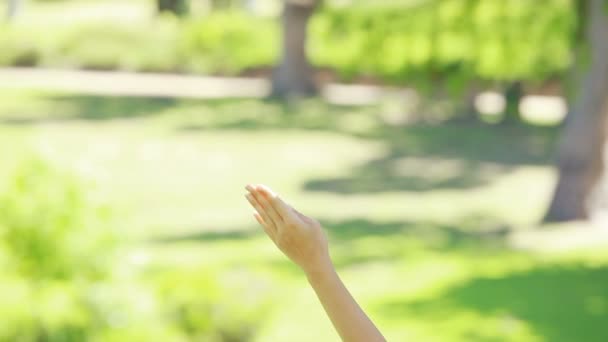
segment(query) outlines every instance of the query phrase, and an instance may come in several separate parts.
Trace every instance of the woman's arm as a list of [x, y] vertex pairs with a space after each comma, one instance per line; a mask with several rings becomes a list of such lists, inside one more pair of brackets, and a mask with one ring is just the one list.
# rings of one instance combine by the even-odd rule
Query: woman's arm
[[302, 214], [287, 204], [268, 188], [262, 185], [253, 186], [248, 184], [246, 198], [256, 210], [254, 216], [277, 247], [304, 271], [309, 281], [338, 333], [344, 342], [366, 342], [385, 341], [384, 337], [356, 302], [344, 285], [335, 270], [329, 255], [327, 238], [319, 222]]

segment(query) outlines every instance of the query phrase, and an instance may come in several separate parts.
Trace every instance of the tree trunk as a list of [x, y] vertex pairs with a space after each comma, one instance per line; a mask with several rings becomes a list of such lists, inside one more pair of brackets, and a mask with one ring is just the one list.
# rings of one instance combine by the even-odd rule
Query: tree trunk
[[7, 10], [6, 15], [8, 20], [15, 18], [21, 6], [21, 0], [7, 0]]
[[544, 220], [552, 222], [588, 219], [590, 214], [589, 206], [591, 197], [600, 180], [604, 170], [603, 158], [606, 139], [606, 129], [608, 113], [608, 18], [604, 9], [603, 0], [590, 0], [588, 4], [587, 40], [591, 55], [591, 61], [587, 74], [584, 79], [576, 102], [573, 106], [560, 141], [557, 166], [559, 173], [558, 181], [553, 198]]
[[470, 84], [467, 88], [462, 97], [460, 97], [462, 101], [458, 103], [455, 112], [455, 121], [470, 122], [476, 122], [479, 118], [479, 114], [476, 107], [475, 101], [480, 92], [481, 87], [475, 84]]
[[502, 123], [507, 124], [517, 124], [522, 122], [521, 115], [519, 109], [519, 105], [523, 96], [522, 81], [515, 81], [510, 83], [504, 93], [505, 101], [505, 108], [504, 115]]
[[181, 16], [187, 14], [189, 10], [189, 8], [187, 0], [157, 0], [157, 8], [159, 13], [170, 12], [178, 16]]
[[282, 27], [283, 31], [282, 42], [282, 59], [280, 65], [274, 73], [272, 81], [272, 96], [283, 98], [293, 96], [310, 96], [316, 94], [317, 89], [313, 79], [312, 69], [306, 55], [307, 28], [309, 20], [317, 4], [317, 0], [286, 0], [282, 16]]

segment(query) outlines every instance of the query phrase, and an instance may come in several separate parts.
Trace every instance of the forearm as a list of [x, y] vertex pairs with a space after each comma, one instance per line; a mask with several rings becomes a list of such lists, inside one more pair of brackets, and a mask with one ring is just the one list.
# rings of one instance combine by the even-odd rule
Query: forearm
[[307, 276], [310, 283], [317, 295], [332, 323], [344, 342], [374, 342], [386, 341], [380, 332], [363, 311], [349, 292], [339, 277], [332, 265], [328, 264], [312, 272], [307, 272]]

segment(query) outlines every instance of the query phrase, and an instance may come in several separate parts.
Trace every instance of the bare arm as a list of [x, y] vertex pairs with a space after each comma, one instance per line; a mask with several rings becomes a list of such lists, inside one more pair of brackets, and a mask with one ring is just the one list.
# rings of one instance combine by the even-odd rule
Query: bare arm
[[386, 341], [381, 333], [363, 311], [346, 288], [336, 272], [329, 255], [327, 238], [319, 222], [300, 213], [286, 203], [268, 188], [262, 185], [253, 186], [249, 185], [245, 188], [250, 192], [245, 196], [257, 212], [253, 215], [277, 247], [304, 271], [310, 283], [337, 331], [344, 342], [367, 342]]

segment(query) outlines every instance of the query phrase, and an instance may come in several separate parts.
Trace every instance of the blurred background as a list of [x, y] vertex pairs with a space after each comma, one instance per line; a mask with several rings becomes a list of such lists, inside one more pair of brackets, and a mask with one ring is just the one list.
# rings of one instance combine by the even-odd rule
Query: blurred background
[[608, 9], [604, 0], [323, 0], [4, 0], [0, 13], [0, 341], [333, 341], [339, 340], [302, 274], [280, 254], [255, 223], [243, 195], [245, 183], [267, 183], [303, 212], [320, 220], [329, 233], [334, 261], [346, 284], [390, 341], [608, 341], [608, 225], [604, 217], [608, 203], [604, 170], [608, 85]]

